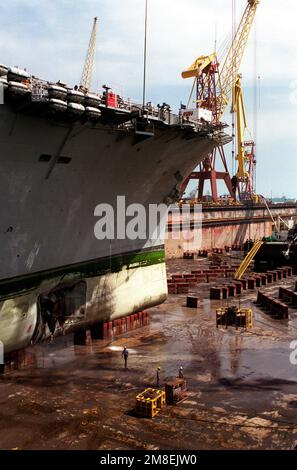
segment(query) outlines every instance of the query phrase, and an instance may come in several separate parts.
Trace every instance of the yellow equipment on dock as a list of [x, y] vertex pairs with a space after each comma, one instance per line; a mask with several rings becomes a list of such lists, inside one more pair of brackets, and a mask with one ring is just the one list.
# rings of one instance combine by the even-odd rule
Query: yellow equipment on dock
[[[253, 312], [251, 308], [238, 307], [234, 306], [227, 306], [216, 309], [216, 327], [223, 327], [227, 329], [229, 325], [237, 328], [246, 328], [244, 329], [252, 328], [253, 324]], [[240, 280], [246, 271], [252, 261], [264, 242], [260, 240], [256, 240], [251, 249], [246, 256], [238, 268], [233, 279]]]
[[235, 274], [234, 279], [239, 280], [240, 280], [248, 267], [263, 244], [264, 242], [261, 240], [257, 240], [253, 245], [253, 246], [246, 256], [243, 261], [240, 265]]
[[141, 417], [152, 418], [158, 414], [161, 409], [165, 407], [166, 404], [165, 391], [158, 389], [148, 388], [143, 392], [136, 396], [136, 414]]
[[244, 329], [252, 328], [253, 324], [253, 312], [251, 308], [237, 308], [236, 306], [230, 307], [223, 307], [216, 309], [216, 327], [223, 327], [227, 329], [229, 325], [232, 326], [236, 328], [236, 329], [241, 328], [246, 328]]

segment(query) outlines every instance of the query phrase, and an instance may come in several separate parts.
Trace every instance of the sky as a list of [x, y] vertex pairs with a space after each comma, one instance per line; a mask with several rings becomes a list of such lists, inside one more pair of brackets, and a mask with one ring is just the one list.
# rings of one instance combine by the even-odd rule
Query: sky
[[[23, 67], [35, 75], [53, 81], [60, 80], [70, 85], [79, 84], [94, 16], [99, 17], [96, 60], [93, 79], [93, 90], [101, 89], [102, 84], [107, 84], [123, 95], [141, 102], [142, 96], [143, 62], [144, 0], [12, 0], [0, 3], [0, 63]], [[257, 192], [266, 196], [285, 196], [297, 198], [297, 161], [296, 157], [297, 139], [296, 129], [297, 117], [297, 41], [296, 30], [297, 2], [293, 0], [261, 0], [252, 33], [241, 66], [248, 118], [248, 126], [256, 137], [257, 161]], [[231, 34], [233, 21], [232, 0], [148, 0], [147, 100], [155, 104], [167, 102], [177, 111], [180, 102], [187, 103], [192, 82], [181, 78], [181, 71], [188, 67], [199, 55], [213, 53], [216, 41], [218, 51]], [[236, 0], [236, 19], [240, 17], [248, 0]], [[230, 148], [226, 147], [226, 152], [229, 162]], [[230, 116], [227, 111], [225, 118], [228, 123]]]

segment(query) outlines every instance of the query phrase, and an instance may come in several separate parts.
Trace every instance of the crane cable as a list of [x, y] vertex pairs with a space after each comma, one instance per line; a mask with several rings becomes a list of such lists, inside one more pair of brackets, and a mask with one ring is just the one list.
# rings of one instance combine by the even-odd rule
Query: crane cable
[[[257, 20], [255, 17], [254, 34], [254, 119], [253, 134], [253, 138], [255, 149], [255, 153], [257, 156], [258, 138], [258, 61], [257, 38]], [[254, 175], [253, 190], [256, 194], [257, 191], [256, 189], [257, 183], [257, 167], [255, 164], [254, 169]], [[256, 156], [256, 161], [258, 158]]]
[[189, 97], [187, 104], [187, 109], [189, 109], [190, 105], [192, 99], [195, 86], [197, 82], [197, 77], [195, 77]]
[[[232, 166], [232, 175], [236, 174], [235, 173], [235, 156], [236, 150], [235, 135], [236, 117], [236, 113], [232, 113]], [[233, 64], [234, 48], [234, 40], [236, 32], [236, 0], [232, 0], [232, 46], [231, 44], [232, 50], [232, 62]], [[234, 84], [236, 79], [235, 72], [236, 74], [236, 70], [233, 69], [233, 76], [232, 78]]]

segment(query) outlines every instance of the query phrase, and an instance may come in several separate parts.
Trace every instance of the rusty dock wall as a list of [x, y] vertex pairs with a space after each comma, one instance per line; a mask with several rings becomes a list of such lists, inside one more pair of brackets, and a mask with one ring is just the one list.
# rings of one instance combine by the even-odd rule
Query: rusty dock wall
[[[202, 225], [193, 220], [191, 230], [202, 230], [201, 243], [200, 250], [212, 250], [216, 248], [224, 249], [233, 245], [241, 245], [248, 239], [260, 239], [271, 236], [273, 228], [273, 222], [268, 210], [264, 205], [252, 206], [204, 206], [202, 209]], [[171, 236], [172, 233], [180, 230], [180, 226], [175, 219], [174, 223], [169, 217], [168, 224], [168, 236], [165, 244], [166, 256], [168, 259], [173, 258], [181, 258], [184, 254], [183, 239]], [[274, 204], [269, 207], [272, 215], [276, 220], [279, 216], [285, 221], [292, 219], [297, 222], [297, 203], [286, 203], [284, 204]]]

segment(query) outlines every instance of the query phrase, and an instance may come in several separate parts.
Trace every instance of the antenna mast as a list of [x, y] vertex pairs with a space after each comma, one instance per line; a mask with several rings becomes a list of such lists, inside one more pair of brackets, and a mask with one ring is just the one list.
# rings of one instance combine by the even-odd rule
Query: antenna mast
[[91, 86], [93, 69], [94, 64], [94, 60], [96, 48], [97, 26], [98, 18], [96, 17], [95, 16], [94, 20], [90, 39], [86, 57], [83, 70], [81, 79], [80, 86], [86, 90], [89, 90]]

